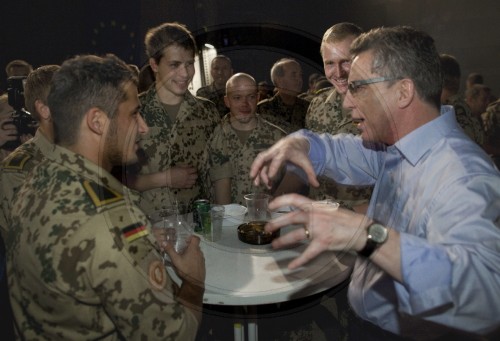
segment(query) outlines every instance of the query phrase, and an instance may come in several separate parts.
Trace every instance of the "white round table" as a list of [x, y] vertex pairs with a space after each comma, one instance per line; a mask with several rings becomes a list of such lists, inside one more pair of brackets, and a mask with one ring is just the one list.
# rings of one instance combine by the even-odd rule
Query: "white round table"
[[[349, 253], [341, 252], [324, 252], [303, 267], [292, 271], [287, 268], [288, 263], [299, 255], [307, 245], [306, 241], [288, 249], [273, 249], [271, 245], [252, 245], [239, 241], [237, 234], [237, 225], [230, 226], [225, 224], [222, 230], [222, 238], [216, 242], [209, 242], [202, 238], [201, 247], [205, 257], [206, 273], [204, 303], [218, 305], [236, 305], [240, 306], [255, 305], [284, 302], [318, 293], [330, 289], [347, 279], [351, 272], [354, 264], [355, 256]], [[171, 268], [167, 267], [169, 273], [177, 283], [181, 282]], [[282, 234], [297, 227], [292, 226], [281, 230]]]

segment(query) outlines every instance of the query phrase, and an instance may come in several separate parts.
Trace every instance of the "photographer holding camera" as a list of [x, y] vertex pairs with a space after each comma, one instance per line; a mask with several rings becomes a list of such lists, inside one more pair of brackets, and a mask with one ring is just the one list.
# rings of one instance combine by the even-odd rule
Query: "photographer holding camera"
[[[13, 129], [12, 126], [14, 126], [16, 130], [16, 139], [5, 142], [1, 147], [8, 151], [12, 151], [20, 145], [25, 142], [34, 135], [38, 127], [38, 123], [29, 112], [25, 110], [24, 86], [27, 76], [12, 76], [7, 79], [8, 104], [13, 110], [8, 124], [9, 129], [8, 130], [12, 136]], [[5, 128], [2, 124], [0, 128], [5, 129]]]

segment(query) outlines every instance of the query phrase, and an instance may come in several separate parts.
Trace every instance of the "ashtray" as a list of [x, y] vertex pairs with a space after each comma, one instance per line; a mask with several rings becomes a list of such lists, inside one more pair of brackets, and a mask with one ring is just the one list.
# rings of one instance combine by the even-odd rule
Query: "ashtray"
[[238, 226], [237, 231], [239, 240], [245, 243], [255, 245], [263, 245], [271, 243], [275, 238], [279, 237], [280, 233], [280, 230], [277, 230], [271, 233], [265, 231], [264, 227], [266, 223], [265, 221], [253, 221], [251, 222], [245, 223]]

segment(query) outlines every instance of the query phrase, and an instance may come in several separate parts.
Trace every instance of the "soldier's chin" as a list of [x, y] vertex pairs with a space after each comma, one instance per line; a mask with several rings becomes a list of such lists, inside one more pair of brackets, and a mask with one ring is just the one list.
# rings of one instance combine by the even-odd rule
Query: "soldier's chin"
[[342, 83], [334, 82], [334, 86], [339, 93], [342, 94], [346, 94], [348, 89], [348, 84], [343, 82]]

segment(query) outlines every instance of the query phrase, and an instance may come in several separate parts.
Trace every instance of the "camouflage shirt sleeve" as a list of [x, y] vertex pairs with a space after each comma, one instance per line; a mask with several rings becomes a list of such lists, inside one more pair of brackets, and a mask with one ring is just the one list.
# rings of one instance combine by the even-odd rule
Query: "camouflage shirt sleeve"
[[[84, 271], [90, 269], [87, 277], [80, 277], [90, 282], [83, 285], [95, 289], [106, 311], [112, 318], [119, 332], [127, 339], [144, 339], [187, 340], [195, 338], [198, 323], [193, 314], [176, 300], [175, 295], [177, 288], [168, 275], [159, 254], [155, 249], [149, 225], [145, 222], [143, 213], [131, 207], [124, 206], [97, 216], [78, 231], [82, 235], [75, 236], [74, 241], [92, 240], [95, 246], [83, 263], [81, 259], [72, 263], [70, 255], [64, 265], [75, 264], [77, 270]], [[81, 245], [91, 246], [79, 242], [73, 247], [85, 255], [85, 250]], [[77, 282], [74, 287], [81, 287]]]

